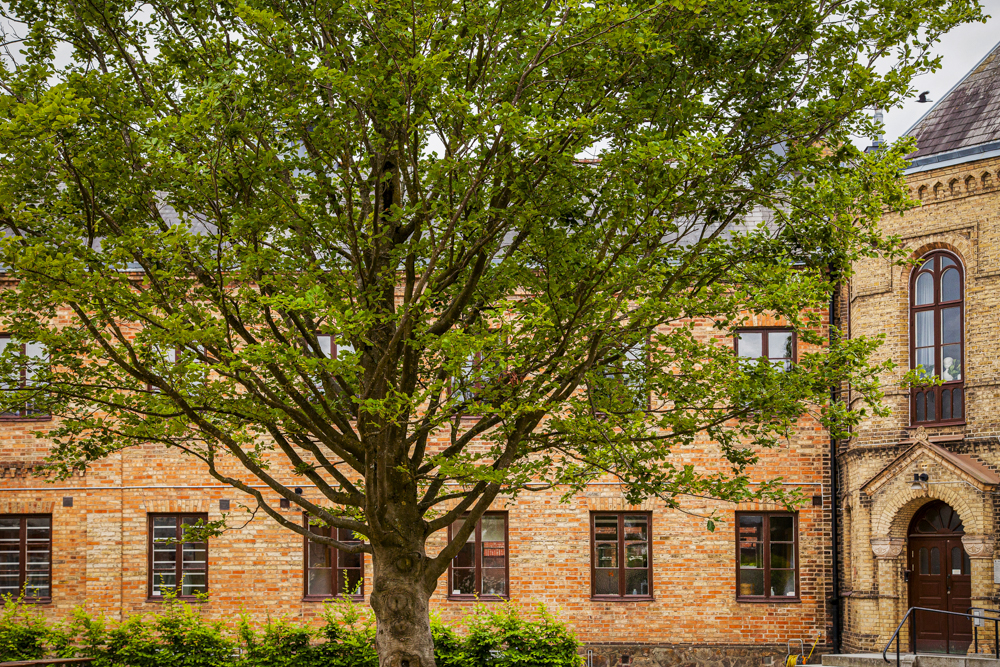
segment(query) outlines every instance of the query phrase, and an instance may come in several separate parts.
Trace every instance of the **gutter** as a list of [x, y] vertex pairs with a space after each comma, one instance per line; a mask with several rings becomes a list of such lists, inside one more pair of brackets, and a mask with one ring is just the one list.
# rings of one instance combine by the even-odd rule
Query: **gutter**
[[[832, 589], [832, 640], [834, 653], [840, 653], [842, 630], [842, 617], [840, 611], [840, 556], [838, 536], [839, 529], [838, 506], [839, 502], [838, 483], [837, 448], [837, 441], [831, 432], [830, 441], [830, 480], [831, 516], [832, 575], [831, 579]], [[836, 302], [839, 289], [835, 289], [830, 299], [828, 319], [828, 332], [830, 346], [834, 344], [834, 331], [833, 326], [836, 309]], [[839, 389], [831, 386], [830, 391], [831, 406], [838, 398]]]

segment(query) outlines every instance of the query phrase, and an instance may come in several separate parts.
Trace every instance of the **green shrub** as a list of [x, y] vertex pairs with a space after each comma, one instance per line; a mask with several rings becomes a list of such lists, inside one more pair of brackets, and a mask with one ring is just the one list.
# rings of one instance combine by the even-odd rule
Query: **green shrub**
[[[234, 632], [221, 623], [202, 620], [197, 606], [169, 600], [159, 614], [137, 615], [118, 623], [77, 610], [68, 625], [47, 624], [39, 614], [16, 601], [5, 603], [0, 621], [0, 661], [38, 659], [48, 656], [69, 657], [75, 654], [97, 658], [93, 667], [379, 667], [374, 645], [375, 625], [371, 612], [350, 600], [332, 602], [325, 607], [323, 626], [315, 628], [286, 619], [272, 620], [256, 628], [246, 617], [241, 617]], [[580, 667], [579, 644], [571, 632], [540, 605], [536, 614], [526, 615], [513, 603], [478, 605], [465, 622], [467, 633], [463, 635], [434, 616], [431, 623], [437, 667]]]

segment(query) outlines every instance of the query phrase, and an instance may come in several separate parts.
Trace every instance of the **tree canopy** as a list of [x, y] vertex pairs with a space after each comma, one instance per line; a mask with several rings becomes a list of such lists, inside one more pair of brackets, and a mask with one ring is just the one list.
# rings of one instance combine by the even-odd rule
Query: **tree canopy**
[[[427, 556], [425, 538], [465, 515], [476, 518], [500, 495], [551, 484], [570, 495], [601, 475], [617, 476], [629, 501], [652, 496], [682, 510], [685, 496], [793, 501], [778, 483], [751, 484], [746, 469], [811, 411], [835, 432], [858, 416], [829, 398], [830, 388], [849, 381], [877, 407], [878, 388], [868, 356], [878, 341], [834, 337], [829, 346], [801, 354], [793, 368], [743, 362], [732, 352], [732, 334], [754, 313], [786, 320], [803, 342], [823, 345], [821, 321], [835, 287], [861, 258], [895, 251], [876, 226], [881, 214], [911, 206], [899, 177], [905, 145], [865, 156], [850, 138], [876, 132], [865, 109], [891, 107], [911, 92], [910, 79], [938, 64], [928, 50], [946, 29], [982, 16], [975, 0], [622, 0], [607, 2], [280, 0], [4, 0], [7, 54], [0, 65], [0, 260], [5, 270], [0, 319], [11, 340], [0, 363], [7, 380], [2, 409], [54, 415], [39, 433], [52, 441], [52, 468], [63, 475], [128, 446], [153, 442], [183, 451], [291, 531], [307, 530], [274, 509], [252, 477], [327, 525], [357, 532], [363, 544], [316, 538], [345, 550], [373, 552], [382, 665], [432, 666], [425, 600], [475, 524], [468, 520], [439, 555]], [[707, 472], [676, 463], [670, 453], [697, 438], [718, 442], [721, 467]], [[316, 487], [323, 500], [296, 495], [280, 472], [284, 465]], [[718, 337], [696, 335], [695, 321], [713, 321]]]

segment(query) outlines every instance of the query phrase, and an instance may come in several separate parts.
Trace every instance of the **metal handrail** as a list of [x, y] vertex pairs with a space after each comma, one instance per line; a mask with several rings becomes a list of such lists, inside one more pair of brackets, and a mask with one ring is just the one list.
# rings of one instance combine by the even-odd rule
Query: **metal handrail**
[[[900, 640], [899, 633], [909, 617], [911, 624], [910, 635], [915, 647], [916, 641], [916, 615], [912, 612], [921, 611], [977, 619], [994, 622], [994, 645], [997, 659], [1000, 659], [1000, 643], [998, 643], [998, 635], [1000, 635], [1000, 617], [990, 618], [964, 613], [943, 610], [918, 607], [911, 607], [907, 611], [899, 625], [887, 643], [882, 653], [884, 663], [890, 663], [886, 655], [894, 639], [896, 643], [896, 666], [900, 667]], [[993, 612], [1000, 613], [996, 610], [985, 610]], [[976, 639], [978, 645], [978, 633]]]
[[[987, 612], [1000, 615], [1000, 610], [980, 607], [969, 607], [966, 612], [971, 612], [974, 610], [981, 610], [984, 614]], [[974, 644], [974, 653], [979, 654], [978, 637], [978, 626], [973, 622]], [[984, 616], [978, 616], [973, 613], [973, 618], [980, 618], [984, 620], [995, 620], [993, 619], [989, 619]]]

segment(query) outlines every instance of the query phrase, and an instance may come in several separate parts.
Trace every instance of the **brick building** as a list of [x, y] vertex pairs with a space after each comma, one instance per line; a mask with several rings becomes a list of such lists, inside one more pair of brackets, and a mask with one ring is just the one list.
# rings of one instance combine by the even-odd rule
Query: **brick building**
[[[830, 436], [807, 416], [794, 436], [752, 472], [761, 480], [779, 476], [812, 500], [796, 512], [759, 505], [719, 508], [725, 521], [712, 533], [702, 518], [665, 509], [661, 502], [629, 507], [612, 481], [595, 483], [565, 505], [556, 491], [527, 492], [514, 501], [498, 500], [475, 534], [475, 541], [440, 581], [432, 605], [447, 621], [459, 618], [478, 600], [545, 604], [571, 625], [592, 652], [594, 667], [627, 663], [653, 665], [771, 664], [782, 659], [788, 639], [818, 640], [818, 650], [871, 650], [884, 644], [908, 607], [917, 603], [964, 611], [968, 606], [998, 606], [993, 574], [996, 493], [1000, 484], [1000, 423], [992, 410], [1000, 355], [994, 315], [1000, 292], [1000, 58], [997, 49], [935, 106], [914, 130], [920, 146], [906, 175], [924, 206], [905, 215], [886, 218], [885, 231], [899, 234], [921, 268], [872, 261], [864, 263], [832, 312], [849, 334], [888, 334], [882, 351], [900, 366], [885, 382], [892, 416], [868, 420], [837, 450], [837, 494], [833, 494]], [[207, 619], [231, 620], [240, 611], [255, 617], [317, 618], [325, 599], [349, 589], [364, 601], [371, 586], [371, 560], [327, 553], [260, 516], [246, 523], [238, 491], [219, 484], [178, 453], [150, 446], [110, 457], [69, 481], [49, 485], [31, 473], [46, 455], [47, 444], [30, 433], [46, 427], [46, 418], [24, 413], [0, 420], [0, 593], [27, 588], [47, 616], [63, 618], [76, 606], [115, 617], [156, 610], [162, 603], [161, 584], [180, 583], [185, 593], [208, 592], [199, 609]], [[206, 544], [173, 546], [163, 543], [185, 520], [219, 519], [225, 511], [234, 529]], [[780, 322], [758, 318], [742, 352], [780, 358], [774, 349], [787, 343]], [[967, 650], [967, 627], [936, 628], [931, 622], [918, 638], [924, 648]], [[900, 389], [900, 376], [919, 361], [946, 381], [929, 389]], [[685, 461], [710, 470], [720, 462], [713, 443], [704, 442], [677, 452]], [[289, 473], [283, 479], [307, 496], [319, 494]], [[685, 506], [692, 511], [713, 509], [709, 502]], [[708, 322], [702, 322], [704, 336], [718, 335]]]
[[[847, 294], [850, 334], [886, 334], [880, 353], [896, 362], [897, 370], [883, 379], [892, 415], [863, 422], [838, 453], [841, 538], [840, 595], [843, 606], [843, 646], [851, 650], [881, 650], [911, 605], [965, 612], [972, 606], [991, 608], [999, 606], [994, 566], [1000, 484], [1000, 416], [997, 411], [1000, 346], [997, 315], [1000, 297], [1000, 45], [994, 49], [922, 118], [910, 133], [919, 141], [906, 175], [911, 191], [923, 205], [902, 216], [887, 216], [882, 223], [886, 232], [899, 235], [914, 264], [898, 265], [872, 260], [860, 266]], [[917, 618], [916, 649], [965, 653], [972, 643], [972, 625], [963, 619], [948, 621], [941, 615], [923, 613]], [[900, 384], [903, 373], [919, 366], [943, 381], [937, 386], [910, 389]], [[904, 645], [912, 640], [904, 627]]]

